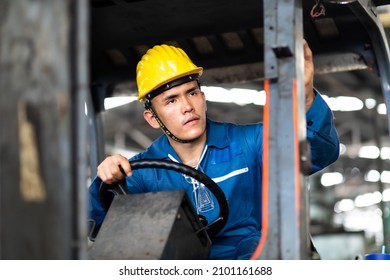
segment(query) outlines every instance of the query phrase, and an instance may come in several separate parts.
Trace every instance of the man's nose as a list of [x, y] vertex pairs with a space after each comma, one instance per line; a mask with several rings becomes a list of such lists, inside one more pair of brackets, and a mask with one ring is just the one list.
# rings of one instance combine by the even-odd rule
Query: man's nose
[[184, 113], [191, 112], [193, 109], [193, 105], [191, 101], [190, 101], [188, 97], [183, 97], [182, 103], [183, 107], [183, 111]]

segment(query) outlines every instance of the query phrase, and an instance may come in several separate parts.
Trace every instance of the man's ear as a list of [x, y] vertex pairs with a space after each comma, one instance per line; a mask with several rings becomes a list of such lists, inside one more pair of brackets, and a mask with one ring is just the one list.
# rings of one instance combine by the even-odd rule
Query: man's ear
[[143, 114], [144, 118], [152, 128], [156, 128], [156, 129], [160, 128], [160, 127], [156, 119], [152, 113], [152, 111], [151, 113], [148, 109], [144, 110]]

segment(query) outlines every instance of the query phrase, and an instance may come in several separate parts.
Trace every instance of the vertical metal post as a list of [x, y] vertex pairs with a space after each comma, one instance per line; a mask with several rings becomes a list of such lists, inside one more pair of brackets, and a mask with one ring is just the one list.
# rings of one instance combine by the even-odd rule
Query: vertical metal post
[[[375, 11], [376, 7], [369, 1], [358, 0], [349, 4], [350, 8], [361, 21], [366, 28], [370, 37], [373, 49], [374, 49], [378, 69], [378, 73], [381, 82], [382, 92], [387, 108], [387, 121], [388, 119], [387, 128], [390, 133], [390, 114], [389, 110], [390, 106], [390, 56], [389, 47], [383, 26], [378, 17]], [[382, 218], [383, 226], [384, 244], [386, 248], [390, 248], [390, 234], [389, 230], [390, 224], [389, 217], [386, 217], [384, 212]], [[381, 209], [385, 211], [385, 203], [381, 201]], [[379, 182], [379, 188], [383, 190], [383, 186]]]
[[302, 6], [301, 1], [287, 0], [276, 0], [272, 1], [263, 1], [264, 21], [264, 51], [265, 87], [267, 94], [267, 103], [264, 114], [263, 205], [263, 219], [262, 238], [259, 245], [257, 259], [308, 259], [308, 223], [309, 219], [308, 210], [308, 195], [305, 179], [300, 170], [300, 143], [304, 143], [306, 138], [303, 74], [304, 65], [303, 54], [303, 40]]
[[87, 1], [64, 1], [60, 0], [48, 1], [17, 1], [5, 0], [0, 2], [0, 129], [0, 259], [65, 259], [84, 258], [86, 245], [86, 214], [81, 214], [86, 208], [85, 155], [85, 142], [86, 126], [84, 110], [84, 103], [87, 85], [87, 45], [88, 37], [87, 12]]
[[73, 190], [72, 209], [73, 246], [72, 259], [87, 259], [87, 244], [86, 240], [87, 232], [87, 207], [86, 203], [87, 199], [87, 174], [86, 170], [88, 165], [88, 140], [87, 134], [88, 128], [87, 113], [88, 104], [92, 104], [90, 98], [89, 55], [89, 2], [86, 0], [73, 0], [71, 3], [71, 30], [69, 36], [71, 43], [71, 53], [70, 57], [71, 63], [71, 82], [72, 88], [71, 92], [72, 108], [71, 116], [72, 122], [72, 145], [73, 151], [72, 166], [74, 176], [72, 186]]

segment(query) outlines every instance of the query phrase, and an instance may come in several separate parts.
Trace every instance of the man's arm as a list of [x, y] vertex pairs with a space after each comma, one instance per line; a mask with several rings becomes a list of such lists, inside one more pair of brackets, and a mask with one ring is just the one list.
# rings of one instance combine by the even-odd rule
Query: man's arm
[[304, 44], [303, 48], [304, 52], [304, 75], [305, 97], [305, 106], [307, 112], [313, 103], [315, 98], [315, 93], [313, 90], [314, 67], [312, 53], [306, 41], [307, 40], [303, 40]]
[[309, 140], [311, 149], [311, 160], [312, 164], [311, 173], [319, 171], [337, 160], [339, 153], [339, 138], [333, 121], [334, 117], [332, 112], [319, 93], [315, 90], [313, 85], [314, 69], [313, 59], [311, 50], [304, 39], [304, 44], [303, 48], [304, 52], [304, 75], [305, 97], [307, 128], [307, 139]]
[[339, 138], [334, 123], [334, 117], [332, 112], [326, 103], [318, 92], [314, 90], [316, 94], [311, 106], [306, 114], [307, 128], [307, 138], [310, 143], [312, 168], [311, 173], [319, 171], [337, 160], [339, 155]]

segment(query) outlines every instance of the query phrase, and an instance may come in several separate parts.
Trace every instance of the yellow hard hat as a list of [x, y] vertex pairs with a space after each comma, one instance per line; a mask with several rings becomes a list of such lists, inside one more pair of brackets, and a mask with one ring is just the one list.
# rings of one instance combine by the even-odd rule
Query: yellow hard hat
[[164, 44], [155, 46], [147, 51], [147, 52], [141, 59], [137, 65], [136, 72], [136, 77], [138, 89], [138, 100], [145, 100], [146, 95], [166, 84], [183, 77], [195, 74], [202, 75], [203, 69], [202, 67], [197, 67], [182, 49]]

